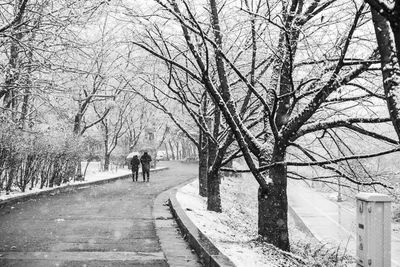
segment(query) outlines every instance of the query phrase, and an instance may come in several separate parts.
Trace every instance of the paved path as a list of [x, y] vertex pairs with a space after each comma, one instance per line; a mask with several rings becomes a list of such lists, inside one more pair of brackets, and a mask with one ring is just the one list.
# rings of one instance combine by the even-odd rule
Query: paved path
[[[330, 243], [344, 247], [353, 255], [356, 256], [356, 238], [355, 234], [356, 218], [356, 212], [344, 206], [340, 203], [331, 201], [312, 189], [306, 186], [304, 182], [294, 181], [289, 181], [288, 186], [288, 199], [290, 207], [294, 210], [314, 236], [323, 243]], [[398, 234], [392, 234], [392, 266], [400, 266], [400, 239]]]
[[[134, 183], [129, 179], [121, 180], [106, 184], [84, 188], [51, 196], [45, 196], [25, 202], [7, 206], [0, 210], [0, 266], [168, 266], [157, 235], [152, 213], [153, 203], [157, 195], [170, 188], [196, 177], [197, 173], [197, 165], [168, 162], [170, 169], [151, 175], [149, 183], [138, 182]], [[186, 249], [181, 245], [179, 251]], [[193, 256], [189, 260], [193, 260]]]

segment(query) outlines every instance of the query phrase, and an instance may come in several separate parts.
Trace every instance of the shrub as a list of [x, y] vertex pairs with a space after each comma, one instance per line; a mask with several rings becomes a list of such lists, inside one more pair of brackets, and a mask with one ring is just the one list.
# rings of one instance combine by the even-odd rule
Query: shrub
[[82, 150], [81, 141], [76, 139], [74, 136], [57, 132], [49, 132], [43, 133], [23, 131], [11, 125], [7, 125], [0, 130], [0, 192], [5, 190], [8, 195], [10, 191], [17, 189], [24, 192], [29, 185], [29, 189], [36, 187], [42, 188], [66, 183], [74, 179]]

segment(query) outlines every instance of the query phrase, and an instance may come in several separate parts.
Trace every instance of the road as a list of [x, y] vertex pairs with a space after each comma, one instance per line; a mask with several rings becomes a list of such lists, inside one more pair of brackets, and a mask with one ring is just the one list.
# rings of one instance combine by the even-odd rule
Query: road
[[[301, 181], [294, 181], [290, 180], [288, 184], [288, 201], [290, 206], [301, 219], [304, 224], [309, 230], [314, 237], [323, 243], [329, 243], [333, 246], [339, 246], [346, 249], [346, 252], [356, 257], [356, 251], [357, 247], [356, 240], [356, 209], [351, 209], [342, 203], [334, 202], [326, 198], [321, 194], [313, 189], [308, 187]], [[400, 266], [400, 236], [398, 231], [391, 231], [391, 256], [392, 266]]]
[[121, 180], [103, 185], [94, 186], [54, 195], [45, 196], [25, 202], [7, 206], [0, 210], [0, 266], [168, 266], [156, 234], [154, 221], [152, 215], [152, 209], [154, 200], [158, 194], [185, 181], [195, 178], [197, 174], [197, 165], [174, 162], [167, 162], [169, 170], [151, 174], [149, 183], [137, 182], [133, 183], [130, 179]]

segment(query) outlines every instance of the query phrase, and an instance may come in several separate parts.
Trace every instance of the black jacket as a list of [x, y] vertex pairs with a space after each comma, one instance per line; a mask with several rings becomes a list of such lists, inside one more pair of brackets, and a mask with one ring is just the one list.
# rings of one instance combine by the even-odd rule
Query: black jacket
[[152, 160], [151, 156], [148, 154], [146, 153], [141, 156], [140, 161], [142, 164], [142, 168], [148, 170], [150, 169], [150, 163]]
[[137, 155], [135, 155], [131, 160], [131, 168], [134, 169], [138, 169], [139, 167], [140, 161]]

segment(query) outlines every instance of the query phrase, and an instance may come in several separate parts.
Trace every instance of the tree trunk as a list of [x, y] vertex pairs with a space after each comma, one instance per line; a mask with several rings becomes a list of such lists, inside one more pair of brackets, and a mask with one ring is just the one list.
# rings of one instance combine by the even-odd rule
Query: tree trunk
[[27, 126], [27, 118], [29, 107], [29, 99], [31, 92], [30, 93], [31, 86], [30, 73], [26, 75], [28, 76], [25, 82], [25, 88], [24, 92], [22, 105], [21, 112], [20, 121], [23, 129], [25, 129]]
[[384, 93], [385, 93], [388, 111], [399, 140], [400, 140], [400, 65], [395, 50], [395, 46], [390, 31], [389, 23], [376, 11], [371, 9], [375, 32], [381, 58], [381, 66], [383, 81]]
[[109, 153], [105, 153], [104, 158], [104, 171], [108, 171], [109, 170], [110, 162], [110, 155]]
[[[207, 210], [211, 211], [220, 212], [222, 211], [221, 205], [220, 188], [220, 183], [221, 181], [219, 169], [220, 169], [221, 161], [217, 160], [218, 150], [218, 143], [212, 142], [212, 140], [208, 140], [208, 164], [207, 185]], [[213, 130], [213, 136], [216, 140], [218, 139], [221, 116], [220, 112], [216, 106], [214, 112], [214, 116], [213, 125], [211, 120], [207, 121], [208, 128]]]
[[179, 142], [177, 140], [176, 145], [176, 159], [179, 160], [181, 159], [180, 154], [179, 146]]
[[218, 145], [212, 142], [208, 142], [208, 169], [210, 170], [207, 175], [207, 210], [211, 211], [220, 212], [222, 211], [221, 207], [220, 186], [221, 178], [220, 180], [219, 166], [211, 166], [211, 164], [216, 165], [216, 157], [217, 153]]
[[184, 158], [188, 157], [187, 149], [186, 144], [184, 141], [182, 144], [182, 158]]
[[172, 160], [175, 160], [175, 155], [174, 148], [171, 141], [170, 140], [168, 141], [170, 148], [171, 152], [171, 156]]
[[48, 182], [49, 183], [49, 187], [52, 188], [54, 185], [54, 181], [56, 180], [57, 174], [59, 170], [57, 169], [59, 168], [58, 159], [54, 159], [53, 168], [53, 173], [52, 171], [51, 176]]
[[[27, 124], [26, 122], [29, 108], [29, 104], [31, 92], [32, 82], [31, 76], [32, 70], [32, 59], [33, 55], [32, 48], [28, 50], [27, 55], [28, 66], [27, 67], [26, 73], [23, 77], [23, 81], [25, 86], [22, 105], [21, 112], [20, 120], [22, 125], [22, 128], [26, 128]], [[31, 43], [35, 37], [35, 33], [33, 31], [31, 38], [30, 37], [30, 42], [29, 46]]]
[[[287, 191], [287, 167], [284, 165], [278, 165], [273, 167], [269, 171], [269, 178], [273, 181], [264, 189], [259, 187], [258, 198], [258, 203], [259, 207], [258, 214], [258, 234], [266, 241], [285, 251], [290, 251], [290, 246], [288, 228], [288, 221], [287, 214], [288, 210]], [[280, 53], [281, 59], [274, 66], [275, 83], [279, 83], [277, 94], [282, 98], [277, 105], [275, 120], [275, 124], [278, 131], [286, 124], [287, 119], [290, 115], [291, 93], [293, 92], [292, 71], [291, 67], [296, 54], [298, 37], [301, 29], [292, 26], [293, 16], [288, 16], [286, 23], [287, 27], [290, 31], [281, 32], [279, 46], [284, 50]], [[259, 160], [261, 165], [278, 162], [284, 162], [286, 153], [286, 142], [278, 139], [270, 142], [274, 142], [274, 148], [272, 153], [270, 163], [267, 159], [261, 158]], [[264, 137], [267, 141], [271, 139], [268, 132]], [[266, 129], [270, 129], [268, 123]]]
[[6, 189], [5, 187], [6, 191], [6, 195], [9, 195], [11, 191], [11, 189], [13, 182], [14, 176], [15, 170], [14, 172], [14, 167], [11, 167], [10, 171], [8, 172], [6, 172]]
[[77, 114], [75, 116], [74, 120], [73, 133], [78, 136], [80, 135], [81, 129], [81, 123], [83, 115], [82, 114], [80, 111], [81, 107], [79, 105], [79, 110]]
[[107, 127], [107, 123], [105, 123], [103, 124], [104, 134], [104, 163], [103, 167], [104, 171], [108, 171], [109, 169], [110, 160], [109, 143], [109, 128]]
[[5, 107], [10, 109], [12, 121], [16, 120], [17, 94], [18, 96], [17, 89], [17, 83], [19, 79], [20, 72], [18, 64], [19, 52], [17, 41], [21, 39], [21, 34], [16, 34], [16, 41], [13, 40], [11, 44], [10, 51], [9, 67], [10, 71], [6, 74], [6, 78], [4, 84], [5, 91], [5, 95], [3, 101]]
[[[258, 233], [265, 241], [285, 251], [290, 251], [287, 217], [288, 206], [287, 197], [287, 168], [283, 165], [279, 165], [270, 169], [269, 176], [272, 180], [272, 183], [268, 184], [266, 191], [259, 188], [258, 197]], [[286, 145], [277, 143], [275, 145], [272, 157], [272, 163], [284, 161], [286, 150]]]
[[39, 166], [38, 162], [38, 158], [36, 154], [35, 156], [32, 156], [32, 162], [31, 177], [29, 190], [32, 190], [35, 185], [37, 184], [37, 180], [38, 178], [36, 174], [38, 173]]
[[[400, 19], [399, 19], [395, 22], [391, 22], [391, 26], [394, 37], [396, 50], [397, 52], [397, 57], [400, 58]], [[399, 17], [399, 14], [398, 15]]]
[[207, 210], [217, 212], [222, 212], [221, 204], [220, 189], [220, 174], [218, 170], [217, 171], [213, 171], [209, 172], [207, 178], [208, 178], [207, 187]]
[[105, 145], [104, 160], [103, 170], [106, 171], [110, 170], [109, 169], [110, 161], [110, 153], [108, 151], [108, 142], [107, 138], [104, 142]]
[[200, 196], [205, 197], [207, 197], [207, 182], [208, 162], [208, 146], [207, 139], [204, 135], [200, 129], [199, 142], [198, 152], [199, 156], [199, 192]]
[[167, 160], [170, 160], [170, 157], [167, 143], [165, 141], [164, 145], [166, 153], [166, 156]]
[[[81, 106], [79, 103], [79, 111], [75, 115], [74, 119], [73, 132], [76, 139], [77, 139], [80, 137], [81, 133], [81, 123], [83, 115], [82, 116], [81, 110]], [[77, 158], [77, 162], [76, 171], [75, 180], [80, 181], [84, 180], [84, 177], [82, 176], [81, 157], [79, 156], [78, 160]]]

